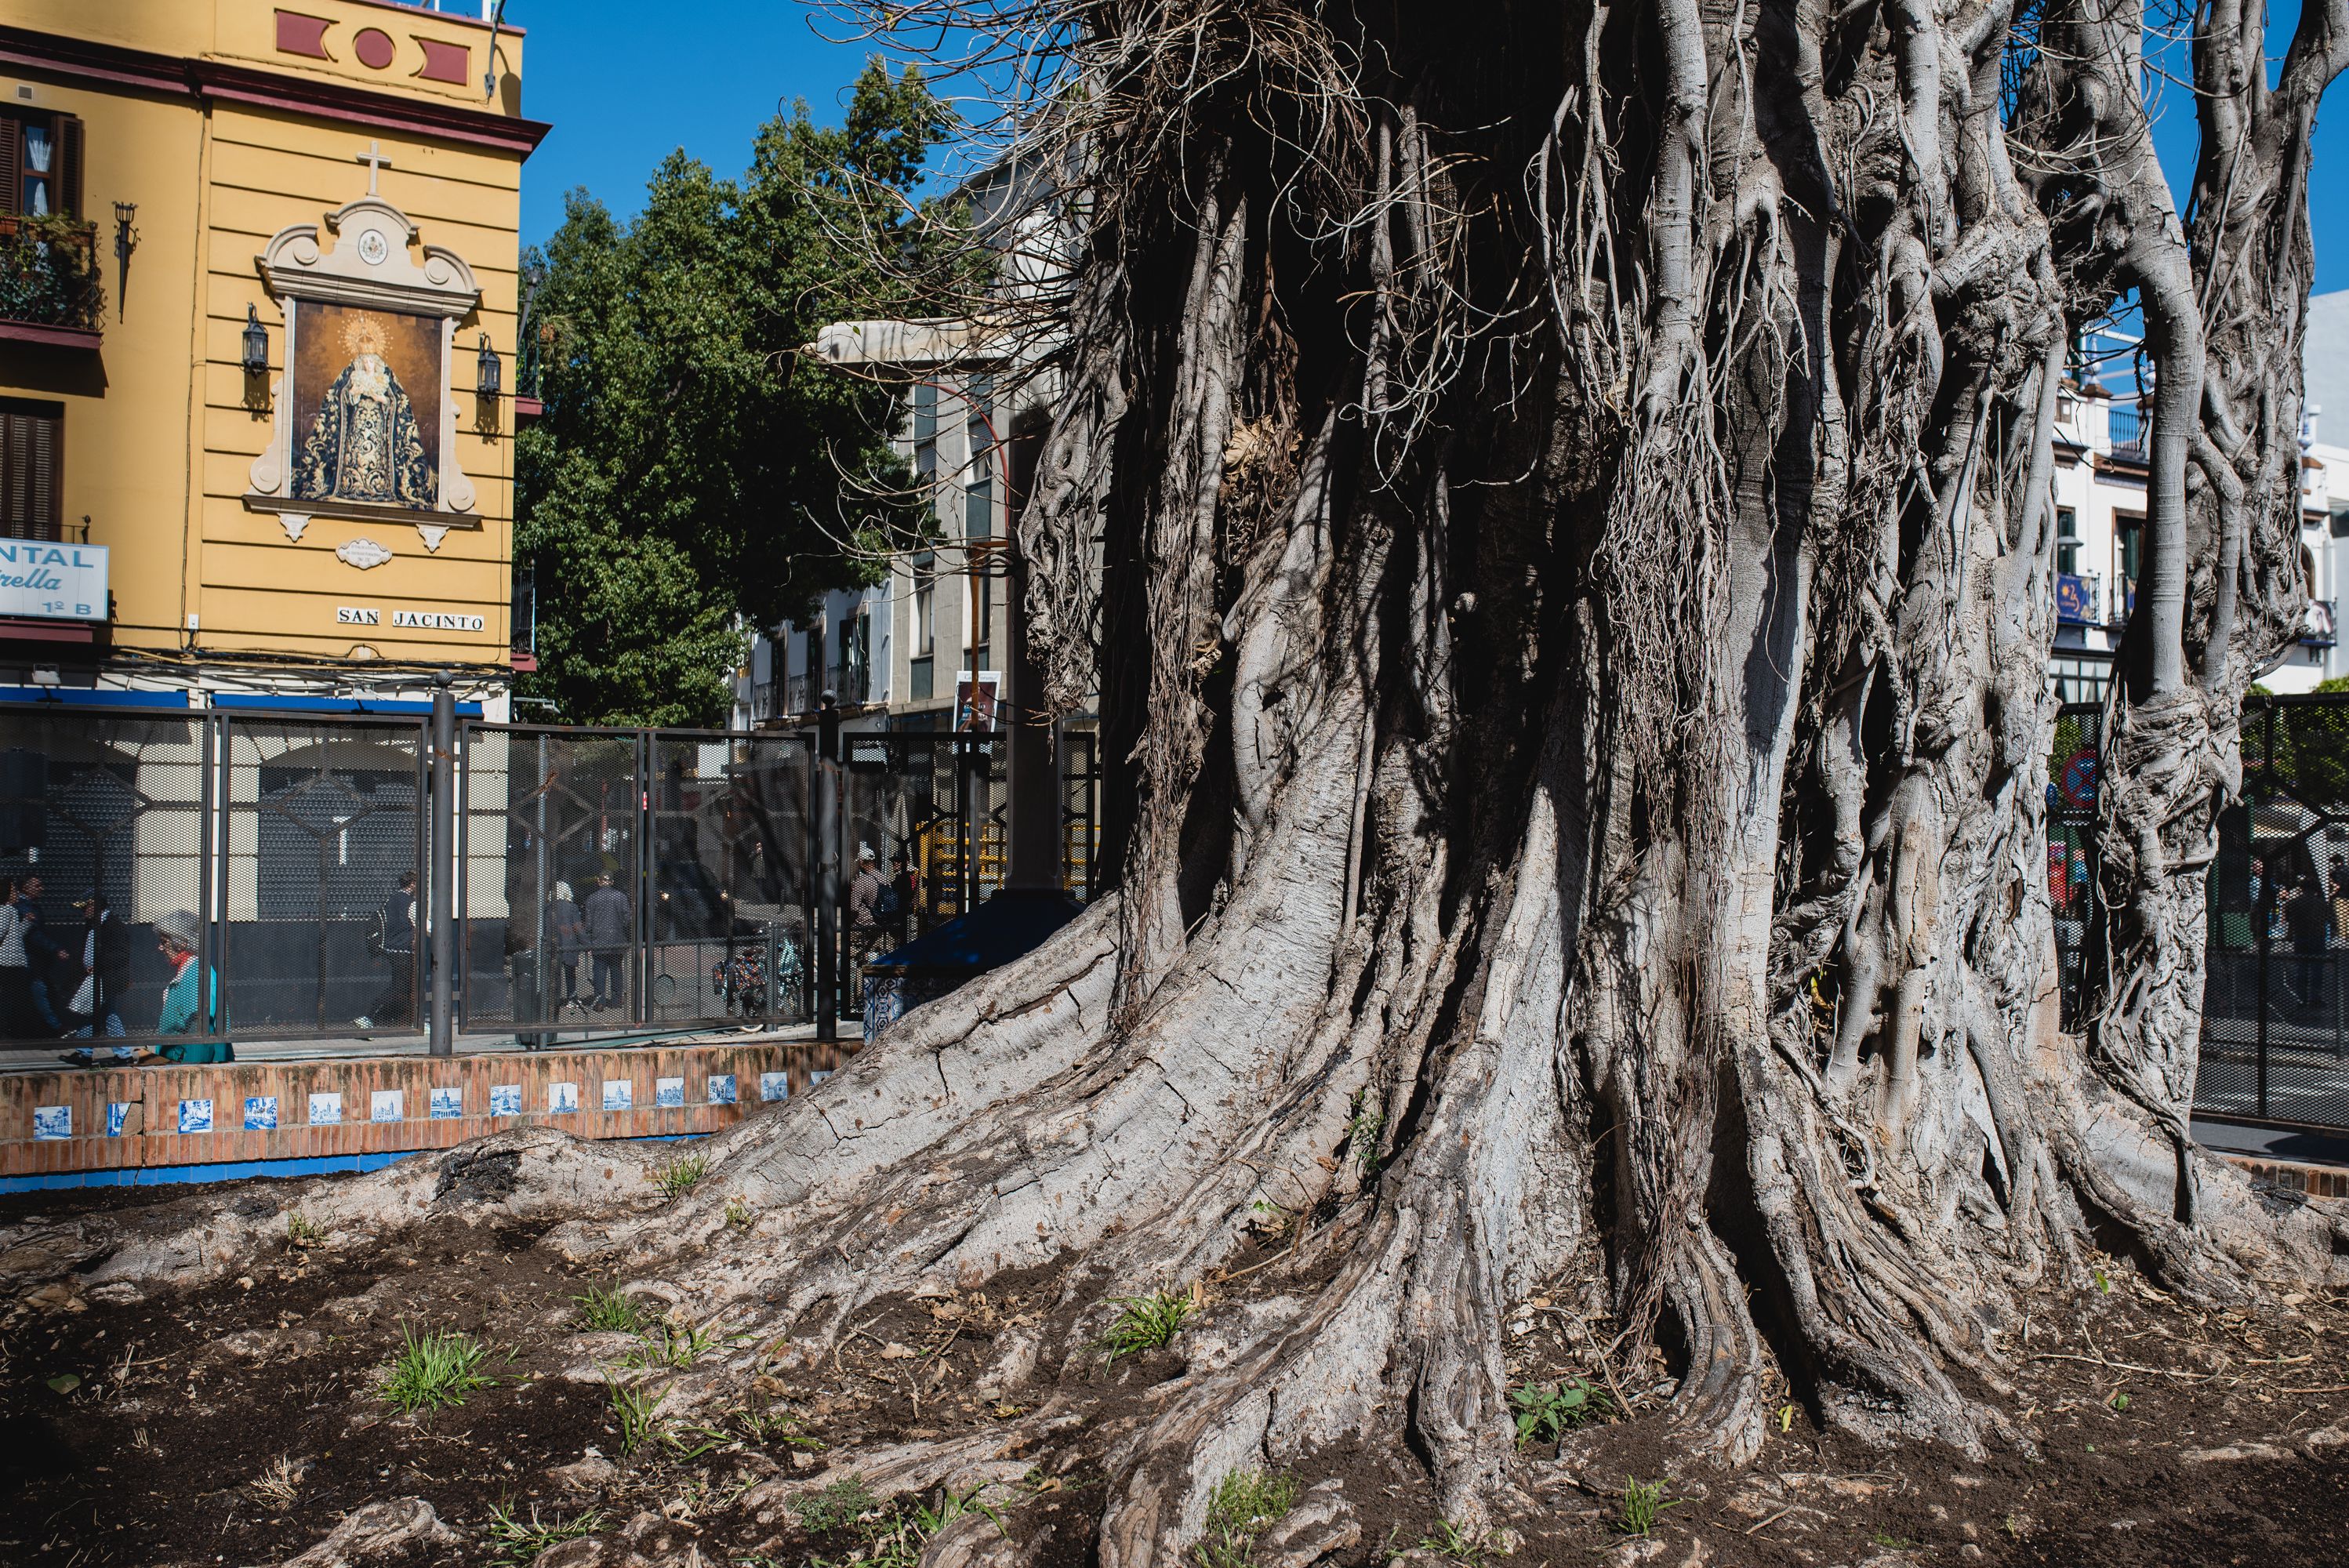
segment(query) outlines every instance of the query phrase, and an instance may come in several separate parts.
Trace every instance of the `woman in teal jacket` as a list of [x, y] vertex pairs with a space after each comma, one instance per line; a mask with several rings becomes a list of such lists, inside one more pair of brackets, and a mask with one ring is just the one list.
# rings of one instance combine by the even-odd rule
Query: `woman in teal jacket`
[[164, 990], [157, 1030], [159, 1036], [193, 1036], [158, 1047], [158, 1057], [177, 1063], [194, 1064], [233, 1061], [233, 1051], [226, 1040], [203, 1037], [197, 1033], [207, 1012], [215, 1015], [223, 1030], [227, 1025], [224, 1011], [220, 1008], [217, 975], [201, 963], [196, 954], [201, 941], [198, 919], [191, 912], [175, 911], [156, 920], [155, 926], [158, 945], [173, 973]]

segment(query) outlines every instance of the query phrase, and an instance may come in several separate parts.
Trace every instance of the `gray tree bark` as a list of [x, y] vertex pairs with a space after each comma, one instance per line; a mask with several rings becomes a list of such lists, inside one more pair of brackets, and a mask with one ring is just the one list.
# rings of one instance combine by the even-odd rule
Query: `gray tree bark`
[[[2183, 215], [2153, 160], [2136, 5], [1579, 0], [1560, 6], [1067, 0], [1014, 8], [921, 0], [888, 8], [893, 36], [943, 20], [1022, 50], [1046, 100], [1020, 148], [1074, 242], [1048, 326], [1060, 415], [1020, 527], [1034, 640], [1061, 704], [1102, 694], [1114, 892], [1035, 955], [905, 1017], [818, 1093], [730, 1134], [697, 1196], [655, 1219], [582, 1218], [564, 1240], [819, 1346], [874, 1299], [1060, 1264], [1064, 1318], [1004, 1348], [1002, 1377], [1048, 1376], [1082, 1356], [1112, 1296], [1186, 1284], [1234, 1262], [1276, 1213], [1296, 1248], [1231, 1360], [1167, 1387], [1110, 1458], [1102, 1563], [1175, 1562], [1224, 1474], [1361, 1442], [1424, 1470], [1450, 1519], [1479, 1522], [1517, 1485], [1501, 1326], [1536, 1293], [1610, 1317], [1673, 1368], [1672, 1416], [1698, 1450], [1750, 1459], [1777, 1387], [1861, 1438], [1992, 1445], [2017, 1304], [2115, 1236], [2169, 1288], [2212, 1296], [2284, 1278], [2338, 1281], [2349, 1231], [2317, 1209], [2270, 1212], [2188, 1137], [2201, 981], [2202, 877], [2236, 774], [2234, 712], [2298, 612], [2296, 453], [2309, 127], [2349, 44], [2349, 0], [2311, 4], [2271, 87], [2257, 7], [2207, 6], [2189, 36], [2203, 150]], [[2147, 574], [2106, 724], [2105, 892], [2113, 913], [2085, 1039], [2057, 1033], [2042, 810], [2052, 718], [2053, 444], [2068, 343], [2126, 295], [2142, 306], [2156, 385]]]

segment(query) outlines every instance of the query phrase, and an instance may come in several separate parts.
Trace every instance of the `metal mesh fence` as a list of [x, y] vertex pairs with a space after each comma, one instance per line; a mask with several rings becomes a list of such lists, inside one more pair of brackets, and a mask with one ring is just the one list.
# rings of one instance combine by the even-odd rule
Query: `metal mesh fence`
[[240, 1035], [349, 1033], [353, 1028], [416, 1028], [419, 1004], [416, 889], [420, 872], [427, 752], [423, 725], [410, 720], [220, 717], [227, 840], [220, 902], [219, 968], [227, 1013]]
[[634, 951], [640, 926], [641, 737], [635, 731], [549, 730], [468, 724], [461, 736], [460, 911], [464, 918], [460, 1027], [481, 1031], [512, 1025], [533, 1044], [549, 1032], [634, 1022], [642, 985]]
[[[211, 730], [198, 717], [93, 717], [83, 711], [0, 709], [0, 875], [12, 899], [0, 924], [14, 929], [0, 943], [0, 1037], [17, 1046], [52, 1046], [61, 1036], [86, 1030], [98, 1037], [152, 1037], [161, 1021], [163, 992], [174, 968], [157, 944], [155, 922], [183, 911], [192, 919], [206, 905], [205, 788], [211, 770]], [[95, 890], [107, 901], [102, 919], [93, 923], [78, 903]]]
[[793, 738], [660, 735], [651, 737], [651, 878], [648, 891], [647, 1012], [652, 1022], [732, 1018], [795, 1024], [807, 1017], [810, 748]]
[[[2217, 853], [2206, 882], [2207, 919], [2202, 1028], [2194, 1110], [2197, 1115], [2328, 1129], [2349, 1127], [2349, 694], [2247, 697], [2241, 719], [2242, 796], [2220, 820]], [[2078, 1031], [2099, 924], [2094, 830], [2097, 764], [2097, 708], [2068, 706], [2061, 710], [2051, 765], [2048, 820], [2050, 891], [2055, 911], [2064, 1027]]]
[[2349, 951], [2349, 701], [2326, 696], [2250, 698], [2242, 718], [2243, 799], [2221, 818], [2218, 857], [2209, 877], [2208, 977], [2197, 1110], [2205, 1113], [2321, 1127], [2349, 1127], [2349, 1000], [2343, 985], [2344, 954]]
[[2047, 788], [2046, 814], [2048, 884], [2056, 933], [2063, 1028], [2073, 1031], [2079, 1029], [2087, 939], [2095, 927], [2098, 899], [2095, 846], [2100, 710], [2094, 706], [2068, 705], [2059, 711]]
[[[0, 705], [0, 878], [27, 892], [0, 924], [0, 1040], [12, 1049], [50, 1048], [98, 1003], [97, 1033], [152, 1037], [165, 1016], [166, 983], [183, 967], [157, 943], [156, 922], [178, 919], [219, 1000], [172, 1029], [230, 1037], [376, 1038], [423, 1034], [430, 988], [432, 756], [429, 719], [364, 715], [98, 712], [85, 707]], [[816, 1014], [814, 737], [546, 727], [473, 722], [459, 727], [454, 770], [453, 989], [459, 1033], [545, 1044], [559, 1036], [731, 1022], [793, 1026]], [[837, 1015], [854, 1016], [862, 962], [934, 930], [1002, 888], [1008, 871], [1006, 740], [941, 733], [843, 737]], [[1061, 738], [1061, 880], [1079, 898], [1092, 895], [1098, 788], [1092, 731], [1072, 727]], [[95, 886], [113, 907], [102, 955], [76, 905]], [[26, 964], [14, 964], [5, 931], [22, 919]], [[873, 853], [874, 878], [859, 882], [858, 851]]]

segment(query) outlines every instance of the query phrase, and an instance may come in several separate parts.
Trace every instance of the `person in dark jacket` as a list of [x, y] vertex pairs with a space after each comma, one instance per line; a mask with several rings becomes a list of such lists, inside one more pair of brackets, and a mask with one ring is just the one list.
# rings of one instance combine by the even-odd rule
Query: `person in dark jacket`
[[412, 1020], [415, 1004], [416, 911], [416, 872], [402, 872], [394, 892], [388, 898], [382, 912], [383, 954], [390, 965], [389, 984], [372, 1011], [353, 1021], [361, 1029], [399, 1025]]
[[2283, 910], [2296, 956], [2294, 979], [2300, 1008], [2310, 1014], [2322, 1007], [2325, 957], [2329, 944], [2331, 903], [2313, 869], [2294, 885]]
[[[100, 887], [91, 887], [88, 897], [74, 900], [73, 906], [82, 913], [82, 980], [90, 987], [86, 1007], [74, 1008], [75, 1037], [107, 1037], [109, 1041], [122, 1038], [122, 999], [131, 992], [131, 936]], [[74, 1002], [82, 1002], [81, 991], [75, 991]]]
[[[68, 1022], [74, 1026], [70, 1037], [122, 1039], [125, 1032], [120, 1011], [130, 987], [130, 938], [122, 922], [116, 916], [103, 890], [95, 890], [75, 903], [86, 918], [78, 965], [81, 979], [70, 1001]], [[92, 1050], [86, 1047], [64, 1054], [61, 1059], [83, 1066], [97, 1065]], [[111, 1048], [114, 1058], [128, 1061], [137, 1054], [130, 1047], [119, 1046]]]
[[587, 946], [585, 923], [570, 882], [558, 880], [549, 901], [548, 933], [554, 946], [558, 981], [554, 1001], [557, 1007], [574, 1001], [577, 996], [578, 961]]
[[628, 896], [614, 885], [610, 874], [598, 874], [596, 887], [588, 896], [581, 913], [592, 961], [595, 1007], [597, 1011], [620, 1006], [625, 994], [621, 967], [633, 924]]

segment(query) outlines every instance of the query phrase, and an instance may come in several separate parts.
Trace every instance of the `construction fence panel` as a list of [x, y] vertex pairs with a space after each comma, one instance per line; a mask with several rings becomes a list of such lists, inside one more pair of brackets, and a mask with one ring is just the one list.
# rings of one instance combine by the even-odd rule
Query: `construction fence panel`
[[[0, 881], [16, 907], [0, 923], [22, 926], [0, 966], [0, 1035], [12, 1047], [57, 1049], [60, 1037], [86, 1030], [98, 1038], [151, 1039], [162, 1019], [163, 993], [177, 966], [158, 943], [155, 923], [178, 919], [201, 930], [207, 901], [206, 787], [213, 772], [212, 729], [199, 714], [102, 715], [58, 707], [0, 707]], [[96, 930], [78, 903], [95, 891], [106, 903]]]
[[2246, 701], [2242, 724], [2243, 797], [2220, 817], [2218, 852], [2207, 883], [2209, 916], [2204, 1031], [2196, 1104], [2197, 1113], [2325, 1129], [2349, 1127], [2349, 1003], [2342, 974], [2349, 948], [2349, 702], [2333, 694], [2276, 697], [2255, 694]]
[[421, 892], [428, 745], [424, 722], [395, 718], [220, 715], [215, 719], [221, 742], [226, 841], [214, 912], [219, 920], [218, 965], [230, 1027], [240, 1036], [348, 1034], [355, 1028], [413, 1029], [425, 995], [416, 955], [421, 938], [408, 903]]

